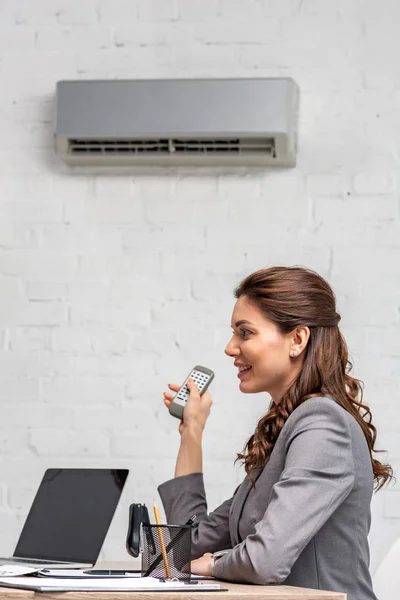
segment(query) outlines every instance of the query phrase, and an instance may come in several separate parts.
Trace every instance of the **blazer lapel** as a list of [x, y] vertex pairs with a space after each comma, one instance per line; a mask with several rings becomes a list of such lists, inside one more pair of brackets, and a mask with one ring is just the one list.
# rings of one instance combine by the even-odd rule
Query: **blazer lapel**
[[[247, 475], [239, 487], [233, 499], [230, 509], [230, 531], [232, 546], [236, 545], [242, 541], [239, 534], [239, 523], [246, 500], [252, 488], [252, 483]], [[256, 482], [264, 467], [253, 468], [252, 475]]]

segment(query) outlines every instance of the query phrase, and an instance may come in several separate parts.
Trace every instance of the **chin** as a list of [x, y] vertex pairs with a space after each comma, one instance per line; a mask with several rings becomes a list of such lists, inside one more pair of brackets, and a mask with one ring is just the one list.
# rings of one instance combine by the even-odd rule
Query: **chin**
[[243, 393], [254, 394], [258, 393], [265, 392], [265, 388], [256, 384], [249, 382], [244, 381], [240, 381], [239, 386], [240, 391]]

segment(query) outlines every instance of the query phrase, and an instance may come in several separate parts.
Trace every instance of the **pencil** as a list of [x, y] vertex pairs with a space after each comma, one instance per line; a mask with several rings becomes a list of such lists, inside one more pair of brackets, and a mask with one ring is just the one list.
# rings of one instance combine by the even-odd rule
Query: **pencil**
[[[164, 539], [163, 532], [161, 527], [157, 527], [161, 550], [162, 556], [164, 562], [166, 577], [167, 579], [171, 579], [171, 575]], [[161, 523], [159, 512], [154, 500], [153, 508], [154, 510], [155, 520], [157, 525], [160, 525]]]
[[[166, 548], [166, 554], [170, 551], [184, 535], [186, 530], [183, 527], [168, 544]], [[162, 554], [159, 554], [158, 556], [148, 568], [146, 572], [144, 573], [144, 577], [149, 576], [152, 571], [159, 565], [163, 558]], [[196, 515], [194, 515], [184, 524], [191, 527], [196, 519]]]

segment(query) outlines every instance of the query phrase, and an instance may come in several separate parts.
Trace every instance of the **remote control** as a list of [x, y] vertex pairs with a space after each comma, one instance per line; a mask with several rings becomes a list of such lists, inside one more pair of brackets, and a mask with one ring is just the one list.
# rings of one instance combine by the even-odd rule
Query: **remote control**
[[189, 396], [189, 391], [186, 385], [189, 378], [192, 378], [198, 387], [200, 396], [206, 391], [214, 376], [214, 372], [211, 370], [202, 366], [197, 365], [192, 370], [173, 399], [169, 407], [170, 414], [175, 417], [182, 420], [186, 403]]

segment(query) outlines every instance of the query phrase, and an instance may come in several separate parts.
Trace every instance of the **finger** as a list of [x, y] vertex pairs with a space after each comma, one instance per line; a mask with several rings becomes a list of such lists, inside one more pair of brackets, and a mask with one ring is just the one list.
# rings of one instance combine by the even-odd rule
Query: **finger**
[[212, 406], [213, 404], [213, 400], [209, 392], [207, 391], [203, 394], [202, 398], [203, 404], [205, 404], [209, 406]]
[[169, 407], [171, 403], [171, 401], [167, 399], [164, 398], [164, 403], [167, 408], [169, 408]]
[[170, 394], [167, 392], [163, 392], [163, 397], [168, 400], [171, 401], [173, 400], [174, 396], [175, 395]]
[[181, 386], [177, 384], [169, 383], [168, 386], [170, 389], [176, 392], [179, 391], [179, 390]]

